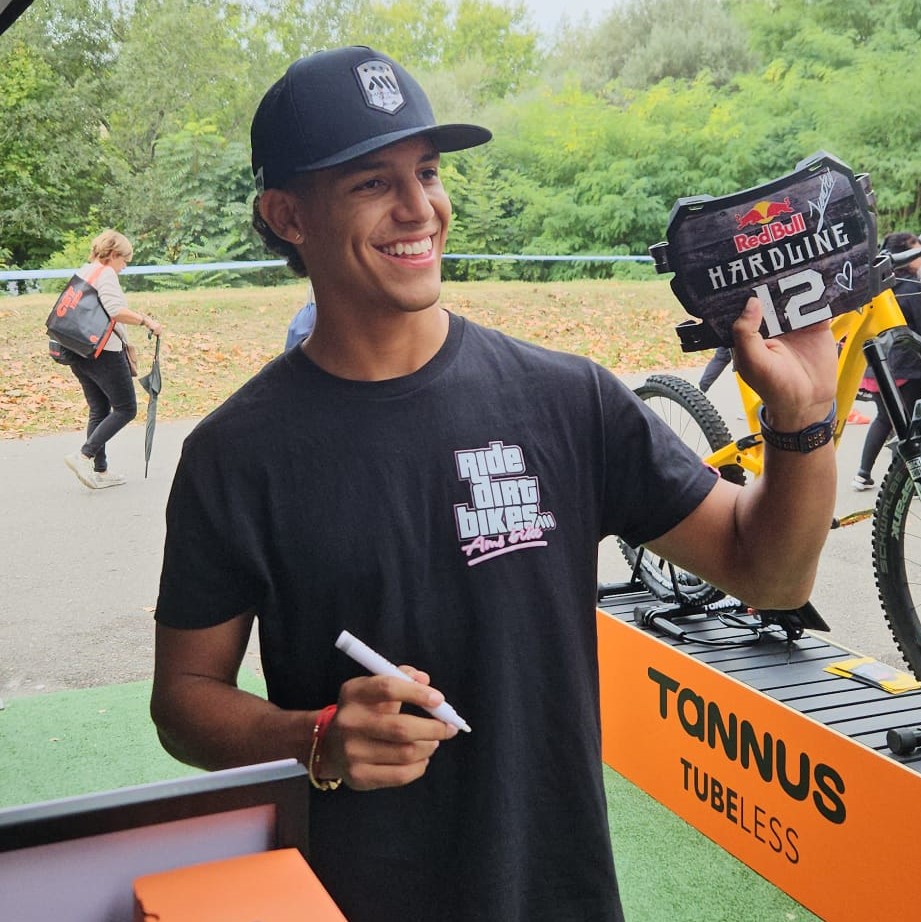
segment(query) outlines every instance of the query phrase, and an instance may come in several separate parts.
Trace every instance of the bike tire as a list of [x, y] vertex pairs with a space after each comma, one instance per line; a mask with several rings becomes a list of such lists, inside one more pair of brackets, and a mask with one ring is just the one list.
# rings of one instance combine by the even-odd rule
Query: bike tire
[[896, 644], [915, 676], [921, 679], [921, 619], [918, 614], [921, 603], [921, 504], [908, 471], [901, 459], [896, 456], [884, 477], [874, 511], [873, 532], [873, 564], [877, 590], [887, 624]]
[[[674, 375], [659, 374], [650, 376], [634, 392], [657, 415], [701, 458], [732, 442], [732, 436], [719, 413], [704, 393], [689, 382]], [[656, 598], [690, 604], [707, 604], [724, 597], [724, 593], [688, 571], [676, 567], [644, 548], [634, 548], [618, 537], [618, 545], [627, 562], [645, 586]], [[721, 476], [736, 483], [744, 483], [745, 473], [739, 465], [731, 464], [720, 469]]]

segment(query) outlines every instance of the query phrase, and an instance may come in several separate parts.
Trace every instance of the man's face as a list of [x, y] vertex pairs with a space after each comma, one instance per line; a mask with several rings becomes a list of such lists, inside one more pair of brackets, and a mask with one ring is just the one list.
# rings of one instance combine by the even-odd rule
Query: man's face
[[383, 149], [343, 165], [306, 176], [300, 202], [305, 220], [307, 260], [318, 297], [336, 309], [352, 307], [358, 311], [415, 312], [434, 305], [440, 296], [441, 260], [451, 213], [450, 202], [439, 177], [439, 154], [427, 138], [414, 138]]

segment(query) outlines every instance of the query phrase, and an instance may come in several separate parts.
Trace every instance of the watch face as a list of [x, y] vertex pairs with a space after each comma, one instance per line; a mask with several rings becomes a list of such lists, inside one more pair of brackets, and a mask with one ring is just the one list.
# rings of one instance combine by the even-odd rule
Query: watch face
[[650, 248], [659, 272], [675, 272], [670, 285], [687, 312], [701, 322], [688, 321], [678, 327], [685, 351], [732, 344], [731, 326], [752, 294], [760, 298], [764, 309], [763, 334], [770, 338], [860, 307], [870, 299], [869, 268], [876, 256], [876, 221], [870, 206], [867, 177], [857, 178], [846, 165], [827, 154], [817, 154], [800, 164], [794, 172], [761, 186], [718, 198], [702, 197], [681, 199], [673, 206], [665, 242]]

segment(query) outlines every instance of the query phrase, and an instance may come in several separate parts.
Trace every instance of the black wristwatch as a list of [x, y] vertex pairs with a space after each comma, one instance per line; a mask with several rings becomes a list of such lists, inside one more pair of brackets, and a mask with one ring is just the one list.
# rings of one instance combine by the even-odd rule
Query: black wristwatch
[[829, 415], [822, 421], [811, 425], [797, 432], [789, 433], [779, 432], [775, 430], [766, 422], [764, 414], [764, 404], [759, 409], [758, 416], [761, 427], [761, 433], [765, 442], [773, 447], [781, 450], [807, 453], [825, 445], [833, 439], [836, 423], [836, 404], [833, 400]]

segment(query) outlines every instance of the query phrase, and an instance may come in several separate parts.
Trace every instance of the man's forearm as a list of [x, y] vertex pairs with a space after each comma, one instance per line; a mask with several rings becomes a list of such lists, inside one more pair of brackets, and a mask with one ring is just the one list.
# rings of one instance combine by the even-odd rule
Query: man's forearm
[[833, 445], [829, 444], [808, 454], [779, 451], [768, 447], [763, 475], [743, 487], [721, 480], [716, 482], [713, 489], [700, 506], [669, 532], [649, 543], [650, 550], [756, 608], [797, 608], [807, 600], [814, 581], [819, 556], [830, 527], [834, 509], [836, 485], [836, 463]]
[[151, 713], [163, 746], [172, 756], [185, 763], [209, 770], [213, 770], [286, 758], [295, 758], [306, 764], [316, 712], [283, 710], [262, 698], [210, 678], [189, 677], [172, 683], [168, 692], [155, 688], [151, 703]]
[[740, 565], [747, 561], [747, 574], [750, 592], [744, 600], [758, 607], [771, 608], [795, 608], [807, 601], [813, 585], [820, 554], [830, 529], [835, 507], [837, 474], [834, 445], [830, 443], [807, 454], [785, 451], [765, 445], [764, 474], [739, 494], [736, 529], [739, 540]]

